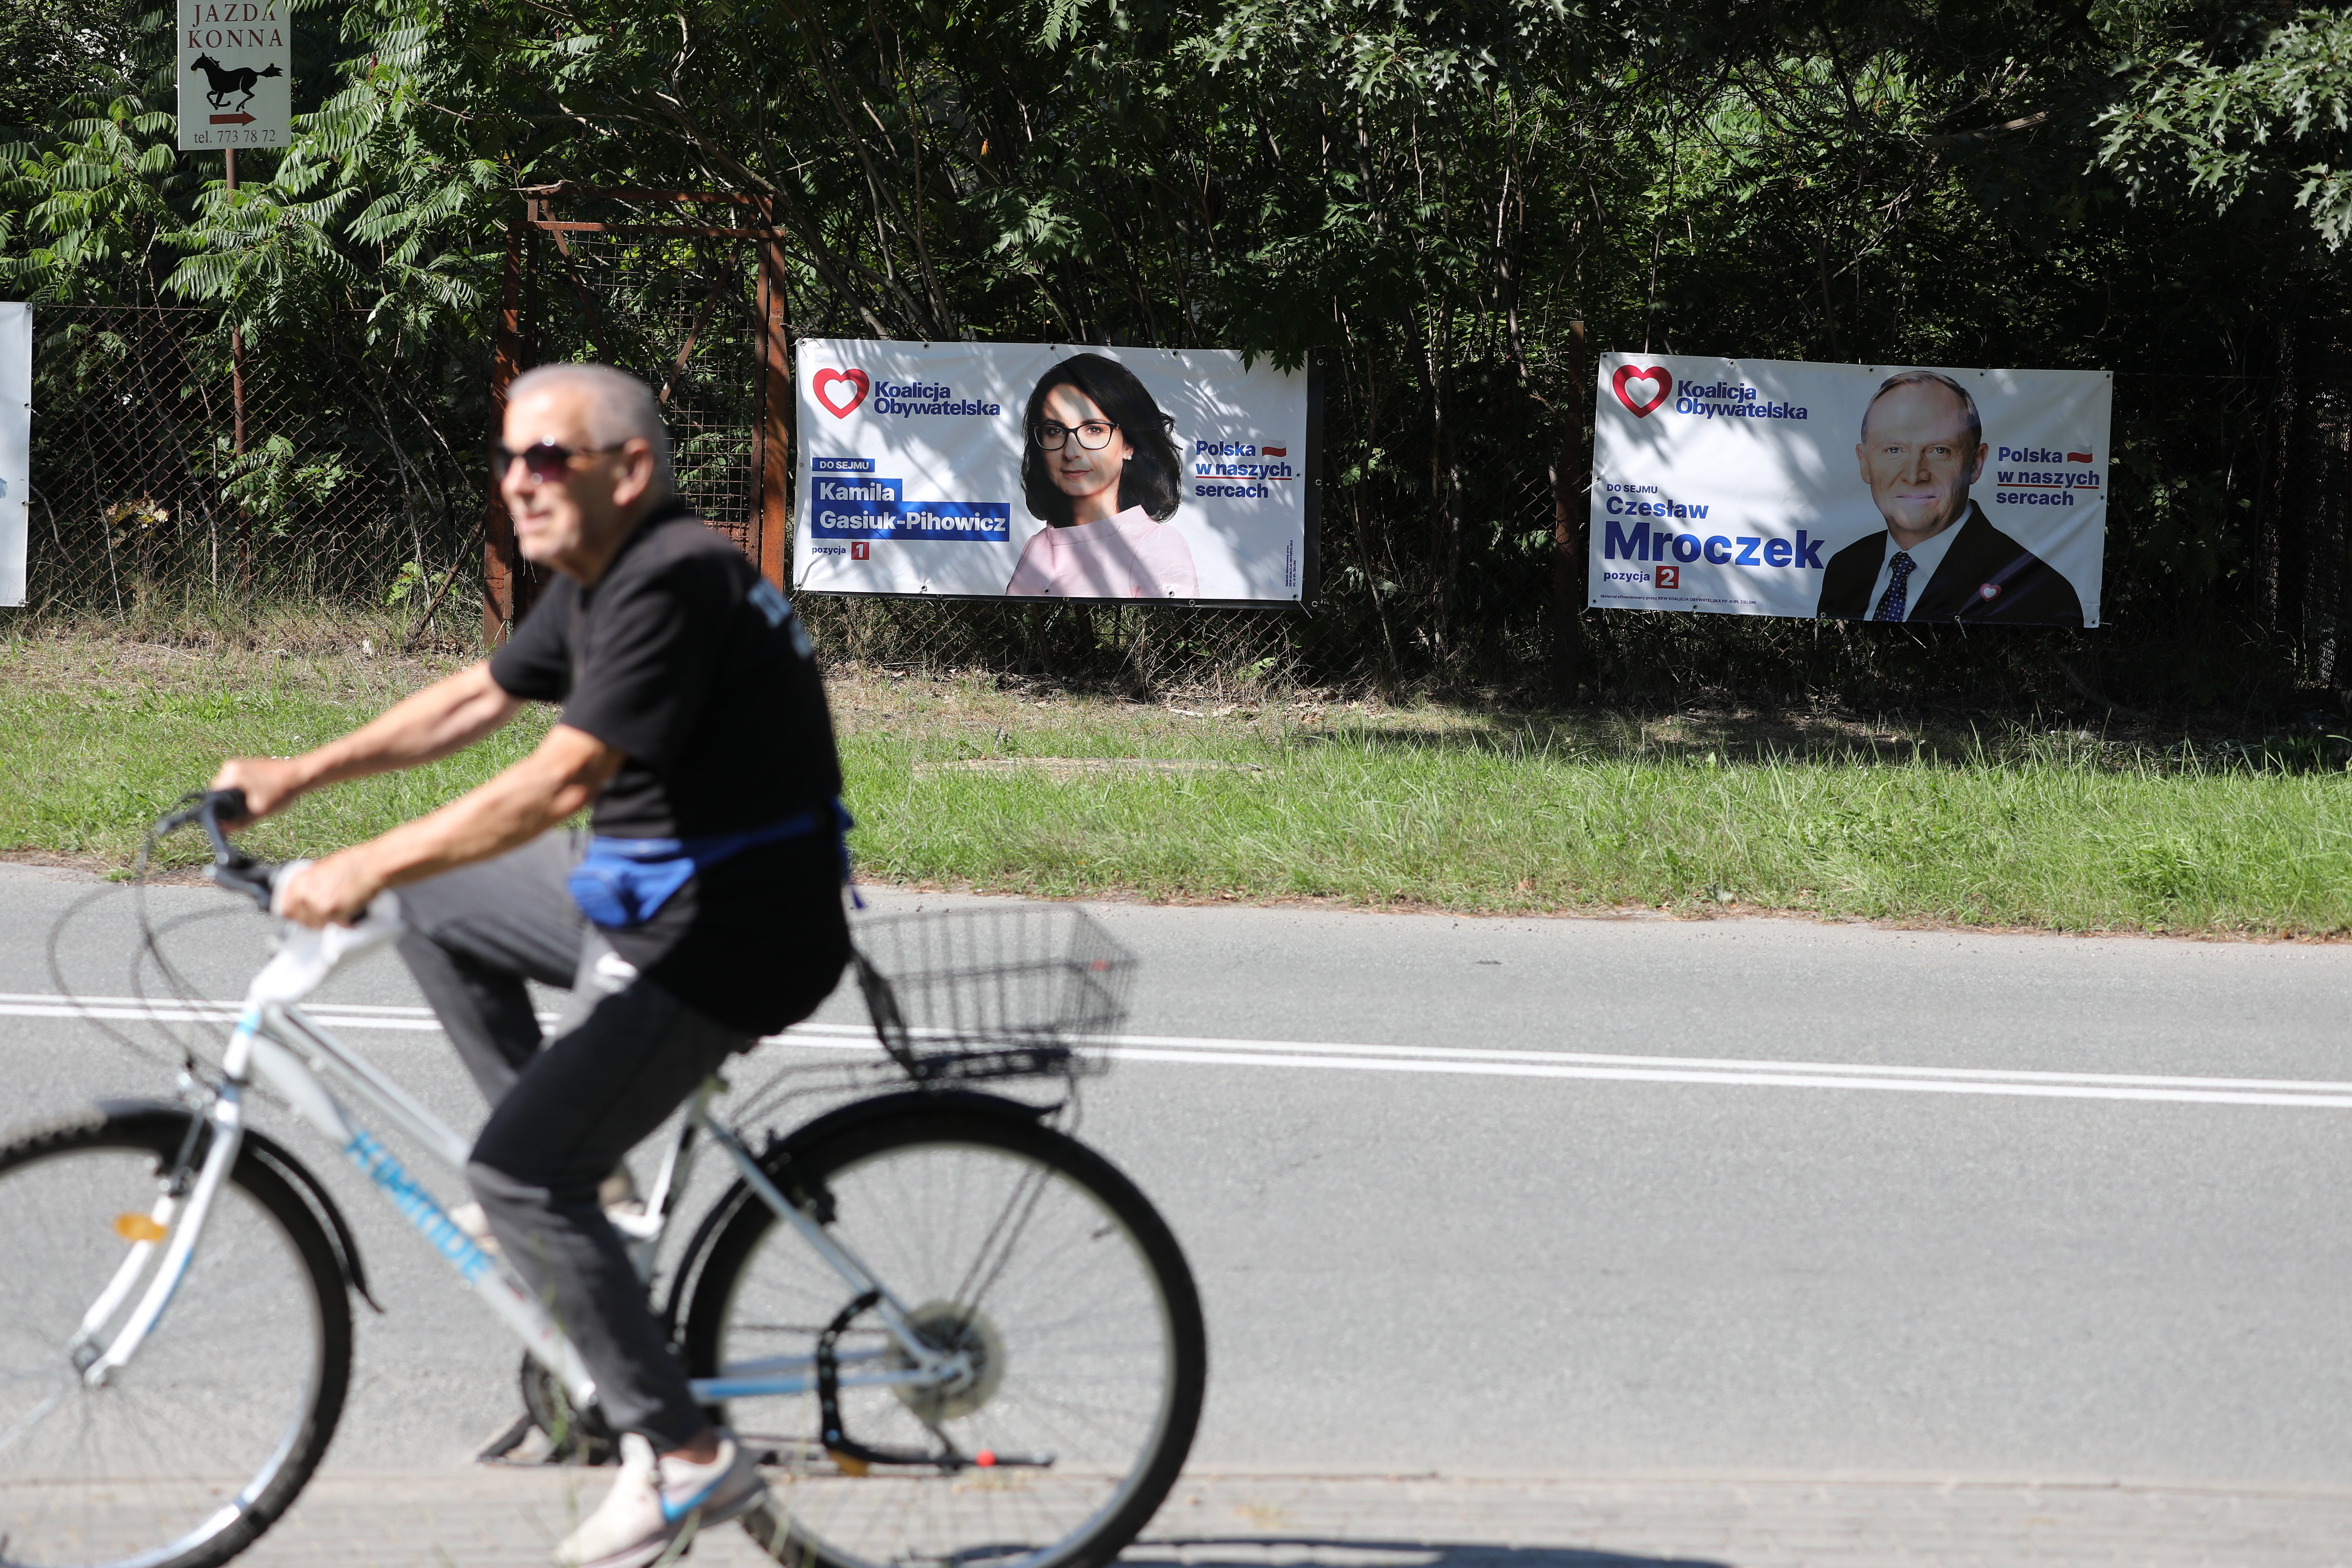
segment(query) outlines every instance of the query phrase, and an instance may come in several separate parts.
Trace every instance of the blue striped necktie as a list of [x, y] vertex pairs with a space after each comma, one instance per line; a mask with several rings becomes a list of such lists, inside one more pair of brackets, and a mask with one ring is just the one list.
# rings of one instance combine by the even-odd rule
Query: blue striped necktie
[[1906, 617], [1907, 604], [1907, 580], [1916, 564], [1906, 552], [1896, 552], [1889, 564], [1891, 579], [1871, 618], [1874, 620], [1902, 622]]

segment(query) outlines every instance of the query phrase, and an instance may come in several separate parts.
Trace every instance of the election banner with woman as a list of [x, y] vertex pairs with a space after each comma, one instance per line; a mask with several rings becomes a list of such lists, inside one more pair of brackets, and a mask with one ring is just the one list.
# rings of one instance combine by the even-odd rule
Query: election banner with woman
[[1309, 375], [1222, 351], [803, 339], [797, 353], [799, 443], [793, 583], [804, 592], [1202, 603], [1298, 603], [1315, 592], [1319, 437]]
[[1591, 505], [1589, 603], [1597, 607], [1825, 618], [2096, 626], [2099, 623], [2113, 375], [2096, 371], [1947, 369], [1610, 354], [1600, 363]]

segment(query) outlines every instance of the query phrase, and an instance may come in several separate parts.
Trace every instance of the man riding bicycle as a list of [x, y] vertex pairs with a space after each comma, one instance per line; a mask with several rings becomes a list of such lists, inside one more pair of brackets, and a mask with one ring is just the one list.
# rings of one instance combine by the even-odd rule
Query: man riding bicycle
[[[488, 658], [415, 693], [361, 729], [298, 758], [236, 758], [221, 767], [213, 787], [243, 790], [252, 816], [269, 816], [317, 786], [425, 763], [453, 753], [508, 722], [527, 700], [562, 702], [561, 718], [532, 753], [437, 811], [310, 864], [280, 882], [278, 911], [310, 927], [353, 921], [384, 888], [403, 888], [403, 956], [492, 1108], [467, 1167], [487, 1226], [526, 1281], [547, 1300], [593, 1374], [602, 1415], [621, 1438], [623, 1471], [605, 1500], [555, 1552], [564, 1568], [635, 1568], [656, 1560], [682, 1531], [748, 1512], [765, 1492], [751, 1457], [698, 1407], [602, 1203], [626, 1152], [667, 1118], [732, 1053], [808, 1016], [832, 989], [849, 954], [842, 897], [840, 773], [825, 699], [806, 633], [782, 595], [677, 499], [659, 408], [644, 384], [604, 366], [557, 365], [527, 373], [512, 385], [494, 462], [521, 555], [558, 576], [509, 641]], [[572, 990], [554, 1033], [542, 1039], [526, 979]], [[592, 805], [593, 839], [561, 826]]]

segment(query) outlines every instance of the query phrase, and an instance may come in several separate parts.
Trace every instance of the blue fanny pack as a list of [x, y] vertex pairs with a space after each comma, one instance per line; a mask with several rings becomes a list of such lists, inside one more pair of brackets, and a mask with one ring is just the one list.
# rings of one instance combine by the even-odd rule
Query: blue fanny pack
[[606, 929], [627, 929], [647, 921], [695, 874], [750, 848], [830, 828], [838, 842], [845, 882], [848, 881], [848, 850], [844, 834], [855, 824], [845, 807], [836, 800], [764, 826], [739, 833], [687, 839], [593, 837], [584, 859], [572, 870], [566, 882], [574, 902], [591, 922]]

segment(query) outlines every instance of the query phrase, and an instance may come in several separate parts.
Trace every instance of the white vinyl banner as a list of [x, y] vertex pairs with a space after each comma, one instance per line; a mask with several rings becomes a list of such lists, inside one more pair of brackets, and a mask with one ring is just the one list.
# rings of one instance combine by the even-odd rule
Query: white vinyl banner
[[798, 463], [793, 579], [798, 590], [822, 593], [1295, 603], [1314, 587], [1308, 377], [1221, 351], [803, 339], [796, 351]]
[[289, 145], [291, 109], [290, 0], [175, 0], [178, 65], [178, 148], [183, 152]]
[[33, 343], [31, 306], [22, 302], [0, 302], [0, 606], [21, 606], [26, 603], [27, 579], [31, 374]]
[[2098, 371], [1946, 369], [1609, 354], [1598, 369], [1588, 602], [1599, 607], [1784, 616], [2095, 626], [2099, 624], [2113, 375]]

